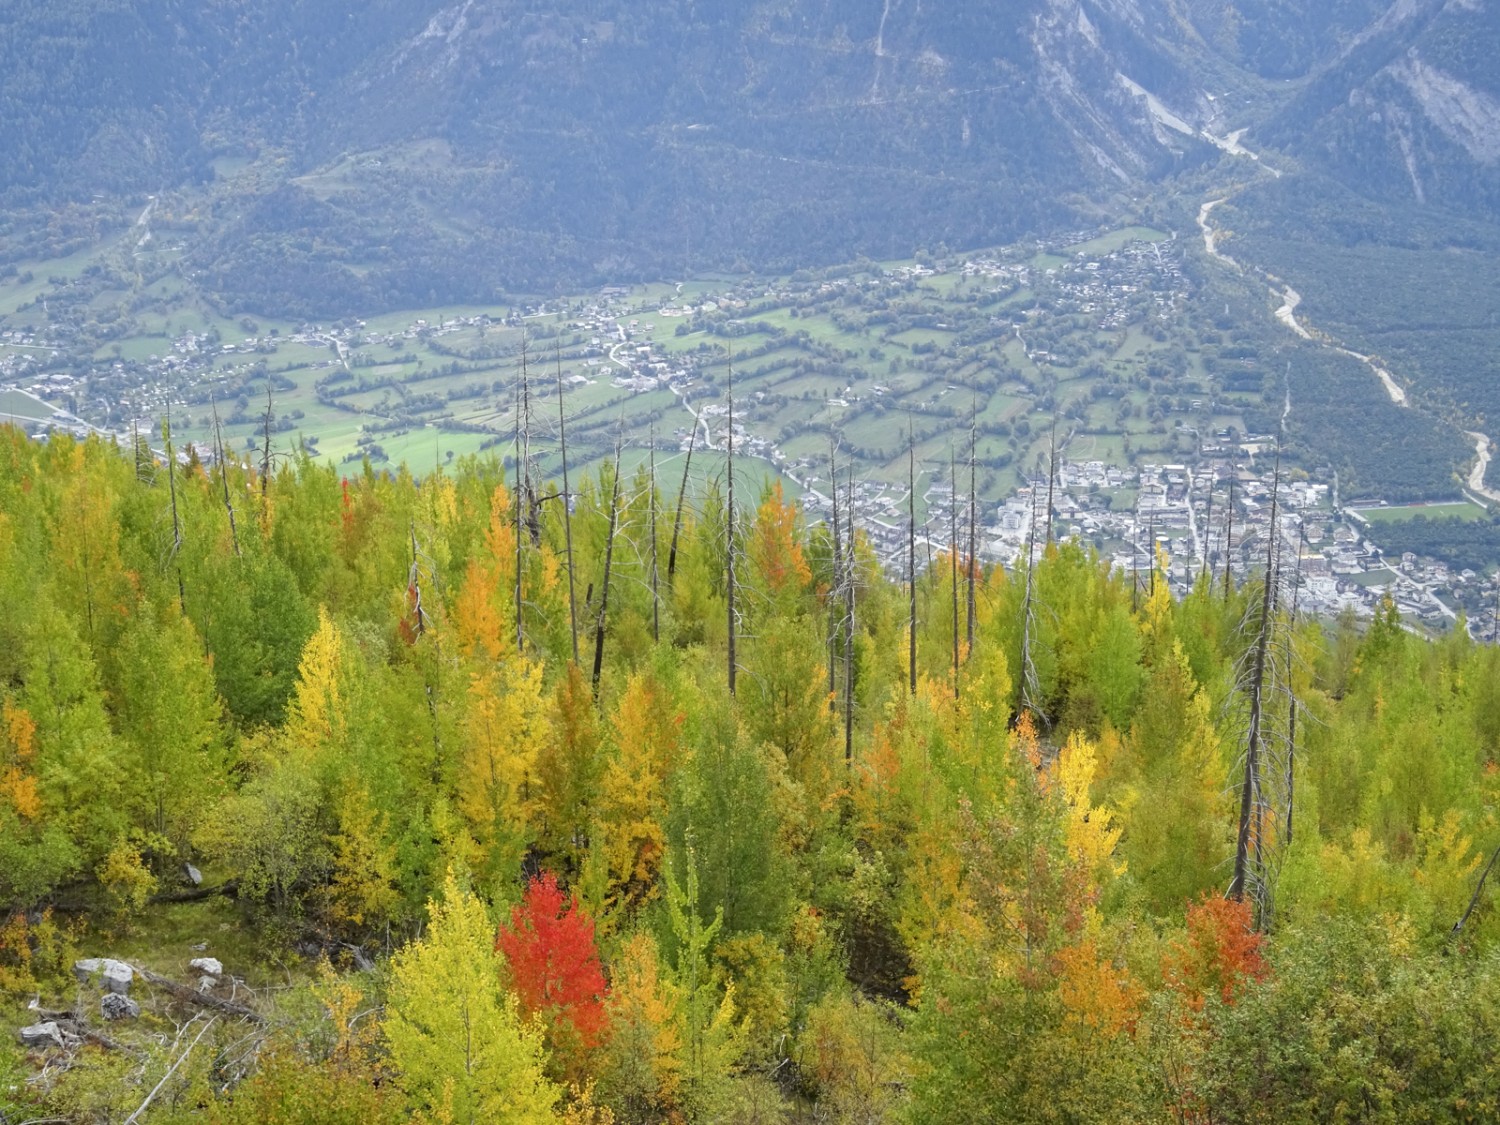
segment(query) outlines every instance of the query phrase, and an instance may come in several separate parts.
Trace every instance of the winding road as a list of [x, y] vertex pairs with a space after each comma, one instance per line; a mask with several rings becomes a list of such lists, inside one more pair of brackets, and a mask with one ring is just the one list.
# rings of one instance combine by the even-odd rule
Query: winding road
[[[1402, 408], [1412, 408], [1409, 396], [1393, 375], [1376, 357], [1353, 350], [1319, 332], [1312, 331], [1296, 315], [1302, 298], [1299, 292], [1280, 279], [1268, 274], [1263, 278], [1281, 302], [1275, 313], [1276, 319], [1301, 339], [1319, 344], [1363, 363], [1378, 377], [1392, 404]], [[1476, 430], [1465, 433], [1475, 444], [1475, 460], [1467, 481], [1469, 491], [1493, 503], [1500, 503], [1500, 491], [1485, 487], [1485, 479], [1492, 456], [1489, 438]], [[1241, 264], [1217, 248], [1222, 234], [1210, 224], [1213, 209], [1227, 201], [1228, 195], [1204, 201], [1199, 210], [1197, 220], [1203, 237], [1205, 253], [1243, 272]]]

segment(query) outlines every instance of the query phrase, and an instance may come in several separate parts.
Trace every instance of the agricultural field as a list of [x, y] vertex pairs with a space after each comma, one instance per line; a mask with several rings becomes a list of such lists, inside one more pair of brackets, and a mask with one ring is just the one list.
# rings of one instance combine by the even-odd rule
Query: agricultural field
[[923, 480], [946, 479], [949, 463], [973, 460], [980, 494], [998, 501], [1056, 457], [1128, 465], [1140, 458], [1192, 459], [1203, 446], [1241, 435], [1260, 404], [1259, 384], [1234, 390], [1233, 369], [1244, 360], [1217, 357], [1229, 340], [1198, 307], [1192, 265], [1174, 237], [1147, 227], [1075, 232], [1044, 241], [938, 259], [852, 265], [770, 278], [707, 279], [616, 287], [558, 298], [506, 298], [491, 305], [385, 312], [321, 325], [213, 308], [172, 263], [170, 245], [142, 238], [147, 217], [125, 233], [53, 266], [0, 278], [0, 334], [45, 336], [58, 355], [11, 360], [0, 379], [38, 392], [106, 431], [160, 433], [169, 411], [174, 442], [260, 460], [268, 435], [272, 461], [299, 449], [330, 463], [407, 464], [417, 475], [475, 453], [514, 457], [518, 410], [524, 402], [527, 449], [545, 473], [559, 469], [560, 430], [566, 425], [571, 471], [588, 473], [620, 453], [627, 465], [696, 448], [724, 451], [732, 379], [736, 450], [797, 490], [825, 476], [830, 448], [867, 478], [902, 488], [913, 446]]

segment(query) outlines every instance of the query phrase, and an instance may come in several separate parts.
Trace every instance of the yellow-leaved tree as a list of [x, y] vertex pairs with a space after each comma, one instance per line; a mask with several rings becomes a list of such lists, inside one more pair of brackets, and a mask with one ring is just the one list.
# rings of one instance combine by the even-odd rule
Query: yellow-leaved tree
[[631, 677], [612, 717], [616, 753], [605, 766], [597, 807], [596, 826], [600, 848], [607, 859], [611, 889], [620, 900], [639, 898], [651, 892], [665, 849], [666, 784], [672, 764], [679, 755], [683, 716], [651, 672], [636, 672]]
[[458, 784], [458, 804], [476, 844], [475, 867], [486, 878], [513, 876], [531, 834], [530, 825], [541, 795], [536, 763], [549, 735], [548, 710], [542, 699], [542, 666], [514, 656], [472, 677], [467, 701]]
[[439, 1114], [462, 1125], [526, 1125], [553, 1120], [552, 1110], [561, 1092], [543, 1074], [544, 1052], [539, 1031], [522, 1023], [514, 997], [504, 991], [493, 952], [494, 928], [482, 903], [449, 872], [445, 880], [442, 899], [429, 904], [430, 924], [424, 936], [396, 953], [391, 962], [391, 985], [384, 1029], [392, 1060], [414, 1110]]
[[286, 728], [288, 744], [305, 763], [323, 762], [328, 751], [344, 750], [348, 734], [347, 661], [344, 635], [321, 606], [318, 613], [318, 627], [303, 649]]

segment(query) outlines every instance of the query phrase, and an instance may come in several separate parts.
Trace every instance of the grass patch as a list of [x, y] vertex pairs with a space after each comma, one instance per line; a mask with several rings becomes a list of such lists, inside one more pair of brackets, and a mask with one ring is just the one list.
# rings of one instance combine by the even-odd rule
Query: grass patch
[[1142, 226], [1131, 226], [1079, 243], [1064, 248], [1068, 254], [1090, 257], [1105, 255], [1116, 251], [1133, 242], [1161, 242], [1169, 239], [1170, 235], [1154, 228]]
[[1430, 520], [1453, 518], [1465, 520], [1480, 520], [1488, 514], [1478, 505], [1468, 501], [1447, 503], [1431, 503], [1357, 509], [1357, 513], [1373, 524], [1385, 524], [1405, 521], [1420, 516]]

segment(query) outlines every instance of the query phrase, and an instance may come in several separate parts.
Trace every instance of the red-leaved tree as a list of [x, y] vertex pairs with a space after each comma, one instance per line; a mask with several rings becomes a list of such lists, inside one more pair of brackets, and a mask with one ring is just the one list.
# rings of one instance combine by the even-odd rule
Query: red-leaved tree
[[545, 873], [530, 882], [521, 903], [513, 909], [510, 921], [500, 927], [494, 947], [508, 962], [511, 981], [523, 1012], [539, 1020], [562, 1076], [576, 1080], [583, 1074], [586, 1053], [601, 1045], [607, 1024], [604, 1003], [606, 984], [595, 940], [595, 923], [573, 896], [563, 894], [553, 873]]

